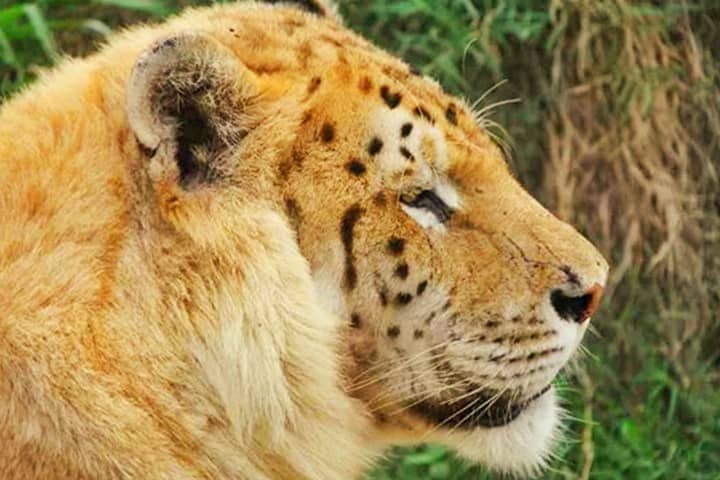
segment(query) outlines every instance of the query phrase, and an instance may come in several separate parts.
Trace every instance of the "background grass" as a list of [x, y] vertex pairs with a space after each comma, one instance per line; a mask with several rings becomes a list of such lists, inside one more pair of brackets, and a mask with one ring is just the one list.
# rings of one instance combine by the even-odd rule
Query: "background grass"
[[[720, 1], [535, 0], [339, 1], [346, 23], [441, 81], [448, 90], [473, 100], [497, 85], [478, 108], [487, 108], [482, 121], [507, 145], [516, 172], [525, 185], [553, 211], [577, 225], [599, 245], [614, 267], [610, 288], [586, 345], [590, 353], [558, 380], [569, 411], [567, 438], [545, 479], [720, 479], [720, 229]], [[135, 22], [159, 19], [185, 6], [205, 2], [173, 0], [47, 0], [23, 3], [0, 0], [0, 96], [10, 95], [64, 55], [84, 55], [94, 49], [114, 30]], [[486, 479], [491, 474], [464, 464], [440, 446], [425, 446], [414, 449], [398, 449], [368, 477], [372, 479]]]

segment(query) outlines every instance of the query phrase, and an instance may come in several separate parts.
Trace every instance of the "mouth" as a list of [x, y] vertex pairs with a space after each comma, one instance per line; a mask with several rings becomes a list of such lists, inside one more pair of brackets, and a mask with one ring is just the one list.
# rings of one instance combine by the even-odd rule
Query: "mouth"
[[519, 402], [514, 402], [507, 398], [492, 392], [482, 392], [462, 399], [458, 401], [439, 404], [428, 401], [421, 402], [411, 407], [413, 412], [439, 426], [454, 429], [472, 430], [479, 427], [490, 428], [505, 426], [514, 420], [533, 402], [549, 391], [552, 385], [548, 385], [530, 397]]

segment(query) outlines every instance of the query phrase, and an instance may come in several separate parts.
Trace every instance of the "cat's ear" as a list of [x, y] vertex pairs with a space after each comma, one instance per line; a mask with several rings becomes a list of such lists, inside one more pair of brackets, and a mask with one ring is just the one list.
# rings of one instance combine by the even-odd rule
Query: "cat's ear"
[[149, 157], [150, 176], [153, 180], [174, 181], [182, 190], [192, 190], [217, 182], [231, 175], [239, 158], [231, 153], [241, 142], [251, 127], [247, 108], [257, 99], [257, 79], [228, 48], [209, 36], [200, 33], [188, 32], [165, 38], [155, 43], [142, 54], [136, 63], [130, 77], [127, 93], [127, 112], [130, 128]]

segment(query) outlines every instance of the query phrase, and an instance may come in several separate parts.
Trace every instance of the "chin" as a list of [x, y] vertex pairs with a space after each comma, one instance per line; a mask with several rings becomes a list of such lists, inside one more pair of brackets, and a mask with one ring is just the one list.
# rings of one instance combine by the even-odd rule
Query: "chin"
[[492, 470], [525, 478], [537, 476], [545, 466], [557, 442], [560, 420], [560, 410], [553, 388], [532, 402], [513, 420], [505, 425], [493, 427], [478, 427], [472, 430], [451, 432], [444, 440], [446, 444], [454, 448], [461, 456], [474, 463], [479, 463]]

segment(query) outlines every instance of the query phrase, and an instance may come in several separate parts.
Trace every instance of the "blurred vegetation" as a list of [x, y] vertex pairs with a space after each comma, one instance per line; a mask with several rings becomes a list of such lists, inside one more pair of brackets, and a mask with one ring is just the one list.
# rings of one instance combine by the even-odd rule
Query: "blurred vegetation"
[[[494, 88], [477, 107], [506, 129], [505, 133], [489, 120], [486, 124], [508, 143], [515, 171], [528, 188], [557, 214], [579, 226], [604, 251], [614, 268], [610, 290], [586, 344], [589, 353], [559, 381], [569, 412], [567, 438], [545, 479], [720, 479], [720, 196], [720, 2], [653, 0], [411, 0], [339, 2], [347, 24], [440, 80], [447, 89], [472, 101]], [[0, 96], [11, 94], [65, 54], [82, 55], [96, 49], [111, 31], [134, 22], [159, 19], [197, 1], [125, 0], [47, 0], [23, 3], [0, 0]], [[491, 475], [462, 463], [440, 446], [396, 450], [370, 479], [485, 479]]]

